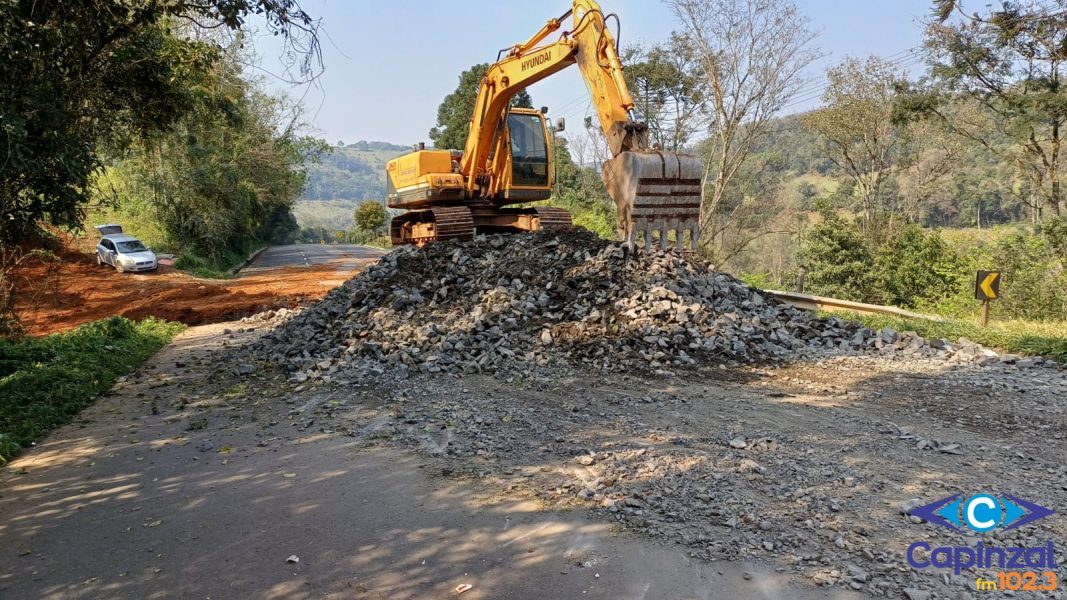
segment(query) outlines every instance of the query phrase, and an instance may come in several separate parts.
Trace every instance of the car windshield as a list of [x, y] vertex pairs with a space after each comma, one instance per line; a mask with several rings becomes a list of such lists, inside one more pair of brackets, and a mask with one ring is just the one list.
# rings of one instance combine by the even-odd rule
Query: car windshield
[[148, 249], [140, 240], [132, 240], [130, 241], [116, 242], [117, 247], [120, 252], [128, 253], [145, 251]]

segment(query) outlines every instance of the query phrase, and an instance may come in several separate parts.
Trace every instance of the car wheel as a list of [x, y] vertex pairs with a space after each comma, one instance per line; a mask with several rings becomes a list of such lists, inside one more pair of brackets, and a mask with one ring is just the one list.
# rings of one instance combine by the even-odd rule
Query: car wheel
[[99, 253], [97, 253], [96, 256], [96, 260], [97, 266], [103, 266], [104, 264], [103, 260]]
[[124, 268], [121, 263], [122, 262], [116, 262], [115, 267], [115, 268], [118, 273], [122, 273], [124, 272]]

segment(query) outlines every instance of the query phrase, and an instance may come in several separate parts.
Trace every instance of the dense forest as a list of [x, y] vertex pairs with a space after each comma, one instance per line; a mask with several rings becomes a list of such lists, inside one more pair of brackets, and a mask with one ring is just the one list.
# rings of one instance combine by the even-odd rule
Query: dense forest
[[247, 255], [254, 246], [293, 241], [298, 226], [292, 210], [305, 184], [307, 163], [315, 161], [325, 144], [319, 140], [293, 134], [292, 108], [285, 99], [267, 94], [260, 83], [242, 77], [240, 39], [230, 45], [201, 83], [204, 89], [190, 115], [177, 121], [171, 130], [146, 140], [135, 140], [94, 177], [92, 200], [87, 207], [85, 229], [102, 222], [116, 222], [157, 249], [177, 252], [180, 267], [208, 274], [222, 270]]

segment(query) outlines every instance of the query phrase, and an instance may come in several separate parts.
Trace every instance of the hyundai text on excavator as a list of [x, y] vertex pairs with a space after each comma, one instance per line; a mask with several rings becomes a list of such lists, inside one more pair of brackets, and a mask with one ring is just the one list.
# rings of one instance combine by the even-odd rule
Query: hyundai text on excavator
[[[523, 89], [576, 63], [587, 85], [613, 158], [604, 162], [601, 176], [617, 208], [618, 235], [632, 248], [641, 233], [645, 247], [652, 245], [654, 231], [665, 248], [668, 244], [668, 232], [673, 231], [676, 247], [696, 247], [702, 182], [700, 161], [693, 156], [648, 148], [647, 125], [632, 118], [634, 103], [626, 85], [616, 42], [606, 23], [617, 15], [605, 15], [594, 0], [573, 0], [573, 7], [560, 17], [551, 20], [526, 42], [501, 51], [481, 82], [464, 149], [419, 149], [387, 162], [388, 207], [409, 210], [391, 221], [392, 244], [423, 244], [436, 240], [469, 239], [478, 231], [526, 231], [571, 227], [570, 213], [554, 207], [507, 208], [511, 205], [549, 199], [554, 170], [550, 131], [542, 111], [510, 107], [511, 98]], [[561, 32], [556, 41], [543, 44], [546, 38], [558, 31], [571, 16], [573, 29]]]

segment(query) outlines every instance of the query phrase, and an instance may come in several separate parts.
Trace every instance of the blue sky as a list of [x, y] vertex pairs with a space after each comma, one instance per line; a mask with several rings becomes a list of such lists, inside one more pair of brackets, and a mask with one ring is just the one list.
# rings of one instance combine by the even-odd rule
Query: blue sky
[[[302, 0], [304, 9], [323, 22], [322, 48], [325, 71], [312, 87], [292, 88], [274, 79], [272, 86], [302, 100], [314, 133], [331, 141], [381, 140], [406, 145], [428, 140], [427, 132], [435, 124], [437, 107], [443, 97], [455, 88], [460, 72], [479, 62], [493, 62], [498, 50], [525, 40], [550, 18], [564, 13], [570, 2], [521, 2], [510, 0], [465, 0], [461, 2], [332, 0]], [[798, 0], [798, 5], [819, 35], [814, 44], [828, 55], [813, 67], [812, 76], [818, 78], [823, 70], [846, 56], [876, 55], [893, 58], [921, 43], [921, 20], [930, 12], [931, 0]], [[616, 12], [622, 21], [622, 44], [663, 40], [677, 25], [667, 6], [654, 0], [600, 0], [605, 12]], [[576, 66], [528, 88], [536, 106], [549, 106], [549, 117], [563, 116], [576, 125], [588, 112], [588, 96]], [[280, 71], [280, 47], [276, 38], [262, 37], [255, 42], [262, 66], [267, 71]], [[810, 109], [818, 100], [803, 100], [790, 110]]]

